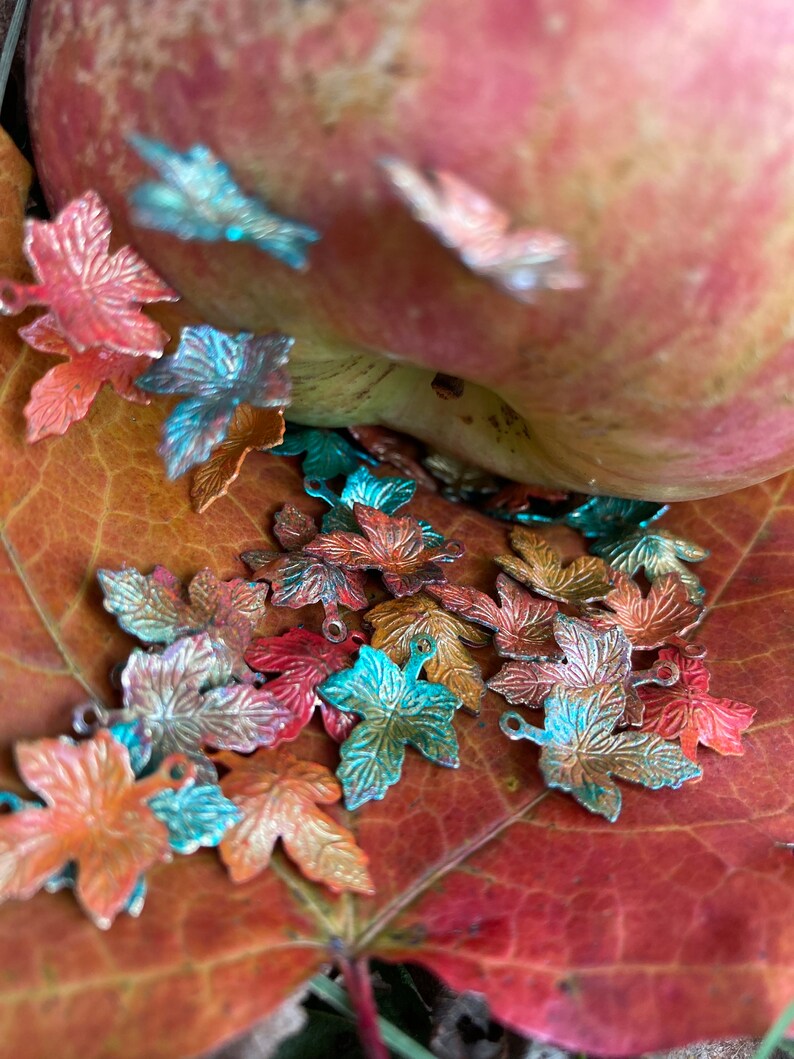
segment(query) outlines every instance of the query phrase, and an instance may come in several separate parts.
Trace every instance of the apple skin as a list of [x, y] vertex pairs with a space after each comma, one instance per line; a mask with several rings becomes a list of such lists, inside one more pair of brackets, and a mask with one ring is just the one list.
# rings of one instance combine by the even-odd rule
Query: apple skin
[[[33, 0], [28, 48], [31, 121], [39, 176], [53, 208], [92, 186], [108, 201], [118, 229], [204, 316], [219, 327], [258, 330], [277, 327], [295, 336], [293, 419], [314, 424], [378, 423], [408, 431], [445, 450], [517, 480], [632, 497], [679, 500], [716, 494], [769, 477], [794, 465], [794, 105], [791, 98], [794, 21], [792, 0], [382, 0]], [[376, 163], [387, 155], [461, 176], [508, 209], [517, 222], [552, 229], [574, 242], [588, 285], [581, 291], [547, 292], [527, 307], [467, 270], [399, 202]], [[204, 142], [229, 164], [244, 190], [261, 194], [280, 212], [321, 230], [307, 273], [296, 273], [250, 246], [190, 243], [132, 226], [126, 196], [137, 183], [154, 176], [125, 141], [135, 131], [181, 149]], [[466, 379], [463, 396], [443, 402], [429, 385], [437, 371]]]

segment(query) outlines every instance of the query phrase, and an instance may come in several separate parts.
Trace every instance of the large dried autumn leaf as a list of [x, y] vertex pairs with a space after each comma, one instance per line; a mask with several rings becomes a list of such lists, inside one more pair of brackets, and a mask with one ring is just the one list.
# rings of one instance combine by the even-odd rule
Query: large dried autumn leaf
[[43, 320], [59, 329], [75, 349], [82, 351], [95, 347], [101, 347], [124, 354], [160, 357], [168, 337], [158, 324], [144, 315], [141, 309], [142, 303], [178, 300], [178, 295], [168, 287], [131, 247], [125, 246], [110, 255], [111, 221], [109, 211], [95, 191], [89, 191], [65, 206], [52, 221], [28, 220], [25, 224], [25, 253], [36, 276], [37, 284], [21, 284], [4, 280], [0, 294], [2, 312], [17, 313], [28, 305], [46, 304], [50, 310]]
[[299, 760], [285, 750], [258, 752], [246, 758], [229, 753], [219, 754], [217, 760], [230, 771], [222, 779], [223, 793], [234, 802], [242, 814], [242, 819], [221, 842], [220, 853], [234, 882], [248, 882], [269, 865], [275, 843], [280, 838], [288, 855], [307, 878], [325, 885], [335, 892], [350, 891], [372, 895], [374, 889], [367, 867], [368, 857], [357, 844], [353, 833], [317, 807], [339, 802], [342, 788], [328, 768], [318, 764]]
[[464, 643], [480, 647], [489, 642], [490, 637], [475, 626], [444, 610], [437, 601], [423, 593], [413, 596], [379, 604], [367, 612], [366, 622], [374, 627], [372, 646], [384, 651], [397, 665], [404, 665], [410, 657], [412, 641], [423, 635], [431, 635], [437, 642], [436, 654], [426, 663], [425, 674], [428, 680], [443, 684], [453, 692], [470, 712], [479, 714], [481, 700], [485, 690], [480, 666], [466, 649]]
[[579, 606], [588, 601], [603, 598], [609, 591], [612, 585], [607, 568], [603, 560], [590, 556], [579, 556], [567, 565], [562, 563], [558, 554], [538, 534], [530, 532], [521, 526], [514, 526], [510, 536], [511, 545], [519, 555], [497, 555], [494, 560], [500, 567], [517, 580], [527, 585], [537, 592], [552, 599]]
[[72, 424], [85, 417], [100, 389], [107, 384], [121, 397], [140, 404], [148, 403], [148, 397], [134, 385], [135, 381], [152, 362], [148, 357], [125, 355], [100, 347], [79, 352], [67, 341], [52, 316], [48, 314], [19, 329], [19, 335], [30, 345], [40, 351], [68, 358], [66, 363], [61, 363], [52, 368], [33, 385], [24, 413], [27, 423], [27, 439], [32, 443], [48, 436], [64, 434]]
[[[356, 840], [369, 855], [376, 896], [336, 899], [301, 878], [276, 849], [269, 869], [238, 890], [207, 851], [151, 871], [146, 908], [139, 921], [118, 920], [109, 947], [64, 893], [0, 907], [0, 997], [4, 1049], [19, 1059], [48, 1058], [57, 1039], [60, 1059], [161, 1059], [200, 1054], [259, 1020], [332, 958], [340, 941], [350, 953], [422, 963], [457, 988], [485, 992], [497, 1017], [525, 1030], [595, 1054], [630, 1055], [695, 1040], [762, 1033], [794, 993], [794, 858], [775, 844], [794, 837], [791, 618], [794, 600], [789, 558], [794, 554], [794, 475], [722, 498], [675, 506], [663, 522], [671, 532], [712, 548], [702, 573], [711, 606], [697, 633], [708, 649], [713, 693], [750, 703], [759, 711], [740, 758], [703, 752], [704, 779], [674, 792], [632, 788], [619, 821], [612, 826], [589, 816], [567, 796], [544, 793], [535, 748], [507, 740], [496, 726], [504, 704], [487, 694], [480, 721], [458, 717], [461, 769], [442, 771], [412, 751], [386, 802], [363, 806], [355, 815]], [[161, 413], [100, 394], [90, 424], [46, 447], [29, 447], [21, 436], [21, 412], [39, 368], [21, 349], [12, 326], [0, 319], [0, 368], [6, 372], [0, 422], [3, 609], [0, 624], [0, 725], [4, 742], [66, 731], [72, 708], [92, 694], [110, 706], [116, 697], [107, 677], [131, 646], [92, 588], [97, 567], [166, 565], [183, 581], [208, 565], [221, 577], [244, 576], [235, 555], [256, 546], [274, 511], [288, 501], [306, 508], [300, 472], [287, 461], [261, 456], [262, 475], [240, 477], [233, 504], [215, 504], [200, 518], [191, 511], [188, 483], [166, 484], [154, 450]], [[470, 510], [424, 494], [413, 503], [417, 514], [471, 545], [458, 577], [484, 591], [493, 584], [490, 556], [508, 551], [504, 529]], [[3, 246], [19, 235], [24, 197], [0, 165], [0, 243], [6, 274], [21, 274]], [[309, 727], [291, 747], [301, 758], [332, 764], [328, 737]], [[573, 557], [571, 531], [553, 527], [541, 532], [568, 559]], [[273, 609], [285, 628], [302, 616]]]
[[76, 897], [96, 925], [106, 930], [128, 902], [142, 874], [159, 861], [171, 860], [168, 828], [159, 821], [147, 803], [161, 792], [178, 789], [189, 777], [186, 760], [178, 755], [165, 759], [156, 773], [136, 782], [127, 750], [106, 732], [100, 732], [91, 740], [78, 744], [67, 738], [18, 743], [15, 754], [20, 776], [31, 790], [43, 799], [45, 808], [29, 807], [0, 817], [0, 900], [29, 898], [73, 862], [77, 865]]

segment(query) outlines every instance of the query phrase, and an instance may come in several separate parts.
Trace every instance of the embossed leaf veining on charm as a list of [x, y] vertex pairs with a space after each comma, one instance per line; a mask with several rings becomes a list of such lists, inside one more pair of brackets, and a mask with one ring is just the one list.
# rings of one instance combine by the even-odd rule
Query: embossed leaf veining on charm
[[703, 608], [690, 600], [687, 589], [678, 572], [665, 574], [653, 582], [646, 597], [638, 584], [624, 573], [616, 572], [614, 576], [615, 587], [601, 602], [610, 609], [608, 613], [599, 610], [597, 617], [600, 624], [608, 621], [621, 626], [635, 649], [648, 650], [661, 646], [687, 634], [702, 618]]
[[100, 348], [122, 354], [160, 357], [168, 337], [161, 327], [142, 313], [142, 303], [178, 300], [178, 295], [164, 283], [131, 247], [123, 247], [110, 255], [111, 221], [109, 211], [95, 191], [89, 191], [68, 203], [52, 221], [29, 220], [25, 222], [24, 251], [38, 281], [34, 284], [0, 281], [0, 311], [7, 314], [18, 313], [29, 305], [47, 305], [50, 311], [42, 319], [48, 327], [57, 329], [76, 351]]
[[545, 701], [545, 725], [543, 729], [526, 723], [518, 714], [508, 712], [500, 720], [502, 731], [512, 739], [526, 739], [541, 746], [540, 767], [547, 785], [567, 791], [586, 808], [614, 822], [620, 813], [622, 800], [620, 790], [610, 777], [615, 776], [654, 789], [665, 787], [679, 788], [686, 780], [700, 778], [701, 770], [684, 756], [680, 748], [651, 733], [632, 731], [613, 731], [625, 712], [624, 689], [620, 682], [579, 689], [557, 685]]
[[261, 335], [224, 333], [206, 325], [183, 328], [179, 345], [175, 353], [157, 363], [137, 380], [137, 385], [151, 393], [184, 395], [188, 398], [177, 405], [165, 421], [160, 449], [169, 478], [176, 478], [191, 467], [207, 459], [213, 449], [225, 439], [238, 405], [245, 403], [257, 408], [284, 408], [289, 402], [292, 385], [285, 366], [294, 340], [278, 332]]
[[494, 561], [510, 575], [539, 593], [552, 599], [579, 606], [586, 602], [603, 598], [610, 590], [612, 583], [606, 564], [601, 560], [591, 556], [577, 558], [567, 565], [563, 565], [558, 554], [539, 536], [520, 526], [515, 526], [510, 535], [511, 544], [519, 557], [512, 555], [495, 556]]
[[699, 604], [706, 593], [696, 574], [685, 563], [702, 561], [710, 555], [709, 551], [695, 543], [662, 530], [652, 530], [639, 528], [617, 537], [609, 537], [597, 540], [591, 549], [605, 560], [611, 567], [632, 576], [642, 569], [649, 581], [653, 582], [666, 574], [673, 572], [678, 573], [686, 586], [691, 600]]
[[425, 173], [400, 159], [386, 158], [381, 164], [393, 185], [417, 219], [428, 227], [444, 245], [454, 250], [462, 262], [472, 271], [488, 278], [507, 293], [520, 301], [534, 302], [539, 289], [567, 290], [582, 287], [586, 281], [576, 267], [576, 257], [572, 245], [564, 238], [550, 231], [514, 225], [510, 215], [480, 191], [450, 172], [441, 170]]
[[196, 511], [200, 514], [218, 499], [226, 495], [230, 487], [237, 478], [249, 452], [267, 450], [280, 443], [285, 427], [282, 410], [269, 408], [254, 408], [246, 404], [240, 404], [236, 409], [226, 437], [212, 452], [208, 459], [194, 471], [191, 487], [191, 498]]
[[244, 193], [235, 181], [228, 166], [206, 146], [197, 144], [182, 154], [159, 141], [133, 134], [129, 141], [141, 157], [160, 174], [161, 182], [150, 181], [138, 185], [130, 195], [134, 219], [139, 225], [171, 233], [185, 240], [248, 242], [296, 270], [306, 268], [308, 248], [320, 239], [319, 232], [307, 225], [283, 217], [271, 210], [263, 199]]
[[237, 806], [243, 818], [221, 842], [220, 854], [234, 882], [243, 883], [256, 876], [268, 866], [276, 842], [280, 839], [288, 856], [308, 879], [325, 885], [334, 892], [351, 891], [370, 895], [375, 891], [367, 868], [368, 858], [357, 844], [354, 834], [318, 807], [336, 803], [341, 795], [340, 785], [331, 772], [322, 765], [300, 760], [284, 749], [276, 751], [261, 751], [247, 758], [222, 753], [216, 757], [229, 772], [222, 780], [223, 791]]
[[340, 434], [332, 430], [316, 428], [297, 428], [288, 424], [282, 443], [273, 449], [273, 455], [291, 457], [305, 453], [302, 463], [302, 470], [307, 477], [323, 480], [349, 474], [355, 471], [365, 457], [359, 452]]

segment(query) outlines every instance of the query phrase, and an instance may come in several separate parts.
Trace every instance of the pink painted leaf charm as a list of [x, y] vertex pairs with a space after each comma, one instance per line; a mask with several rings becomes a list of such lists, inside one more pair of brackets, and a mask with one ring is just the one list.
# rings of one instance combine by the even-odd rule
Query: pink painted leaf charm
[[90, 191], [68, 203], [52, 221], [28, 220], [25, 227], [24, 251], [38, 281], [34, 285], [7, 281], [0, 284], [0, 312], [14, 315], [30, 305], [47, 305], [50, 311], [45, 318], [48, 325], [56, 326], [75, 349], [81, 352], [96, 347], [127, 355], [160, 356], [169, 337], [158, 324], [143, 314], [141, 304], [160, 301], [175, 301], [179, 298], [131, 247], [124, 247], [110, 254], [111, 219], [108, 209], [95, 191]]

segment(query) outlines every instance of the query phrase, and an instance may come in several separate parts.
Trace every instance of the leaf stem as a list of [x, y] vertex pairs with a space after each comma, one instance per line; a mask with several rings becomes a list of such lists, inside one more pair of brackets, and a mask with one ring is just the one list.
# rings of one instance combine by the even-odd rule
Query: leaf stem
[[[377, 1027], [384, 1043], [393, 1054], [403, 1059], [433, 1059], [432, 1055], [422, 1046], [401, 1030], [383, 1018], [377, 1017]], [[338, 983], [321, 974], [311, 979], [308, 987], [312, 993], [340, 1013], [356, 1018], [357, 1014], [348, 998], [348, 993]], [[341, 965], [345, 975], [345, 983], [350, 991], [351, 980], [348, 976], [349, 963], [345, 961]], [[364, 973], [369, 977], [365, 960], [358, 960], [357, 963], [363, 965]], [[371, 993], [371, 981], [369, 987]]]
[[368, 963], [366, 956], [354, 959], [343, 958], [340, 962], [346, 989], [356, 1015], [357, 1030], [366, 1059], [390, 1059], [380, 1031], [379, 1021]]

